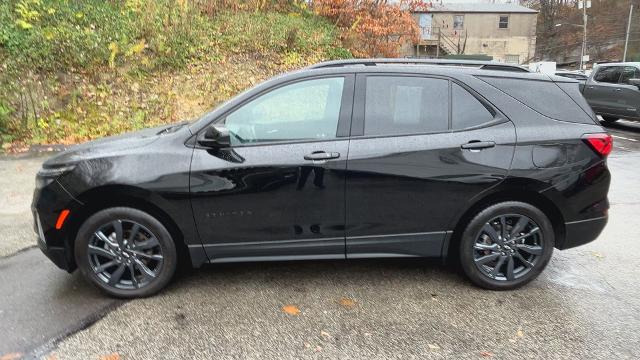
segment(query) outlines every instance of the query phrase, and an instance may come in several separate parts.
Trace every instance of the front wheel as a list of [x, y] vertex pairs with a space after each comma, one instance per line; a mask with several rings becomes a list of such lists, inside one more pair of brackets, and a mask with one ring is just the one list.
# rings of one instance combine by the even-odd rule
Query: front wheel
[[168, 231], [157, 219], [140, 210], [124, 207], [115, 207], [100, 211], [88, 218], [79, 229], [75, 243], [75, 257], [79, 268], [86, 278], [110, 295], [123, 298], [130, 298], [150, 296], [165, 287], [175, 273], [177, 262], [177, 254], [175, 245]]
[[510, 201], [493, 205], [479, 212], [471, 221], [462, 234], [459, 252], [462, 269], [470, 280], [475, 284], [481, 287], [494, 290], [508, 290], [520, 287], [536, 278], [547, 265], [552, 255], [554, 244], [554, 233], [551, 223], [545, 214], [537, 208], [529, 204], [520, 202]]

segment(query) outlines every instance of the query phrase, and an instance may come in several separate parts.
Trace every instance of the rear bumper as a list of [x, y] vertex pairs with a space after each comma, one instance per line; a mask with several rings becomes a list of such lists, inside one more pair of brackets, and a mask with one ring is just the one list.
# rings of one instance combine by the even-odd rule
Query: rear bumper
[[608, 220], [608, 216], [605, 216], [596, 218], [565, 223], [565, 238], [562, 244], [557, 248], [562, 250], [571, 248], [586, 244], [596, 239], [600, 234], [606, 225]]

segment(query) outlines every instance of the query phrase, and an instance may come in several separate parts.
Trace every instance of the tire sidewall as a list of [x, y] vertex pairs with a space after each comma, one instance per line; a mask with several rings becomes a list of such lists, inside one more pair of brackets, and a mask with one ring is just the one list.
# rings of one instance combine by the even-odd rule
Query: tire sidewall
[[[75, 239], [74, 250], [76, 262], [83, 276], [103, 291], [115, 297], [126, 298], [146, 297], [156, 293], [166, 286], [173, 276], [177, 265], [177, 254], [175, 245], [171, 236], [165, 227], [156, 219], [150, 215], [140, 210], [124, 207], [114, 207], [97, 212], [87, 219], [80, 228]], [[156, 236], [160, 245], [163, 257], [162, 268], [157, 278], [147, 285], [139, 289], [118, 289], [105, 284], [93, 271], [89, 263], [88, 252], [88, 245], [95, 231], [104, 225], [117, 219], [134, 221], [144, 226]]]
[[[511, 201], [499, 203], [488, 207], [478, 213], [469, 223], [462, 235], [459, 250], [461, 266], [464, 272], [473, 283], [482, 287], [494, 290], [510, 290], [524, 285], [536, 278], [544, 269], [550, 260], [552, 255], [555, 243], [554, 231], [551, 223], [547, 216], [539, 209], [527, 203]], [[478, 235], [485, 224], [490, 220], [498, 216], [507, 214], [515, 214], [527, 216], [537, 224], [541, 231], [542, 238], [543, 252], [534, 268], [525, 275], [520, 278], [510, 281], [504, 281], [492, 279], [483, 274], [476, 266], [473, 256], [473, 246]]]

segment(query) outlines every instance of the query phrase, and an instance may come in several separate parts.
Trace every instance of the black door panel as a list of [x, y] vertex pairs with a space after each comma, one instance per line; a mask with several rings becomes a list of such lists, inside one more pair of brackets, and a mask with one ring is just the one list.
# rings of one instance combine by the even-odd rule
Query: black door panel
[[285, 84], [280, 84], [243, 104], [220, 120], [229, 131], [231, 147], [219, 150], [195, 149], [191, 169], [190, 189], [195, 222], [207, 254], [211, 262], [305, 258], [344, 258], [345, 198], [345, 172], [349, 141], [343, 131], [349, 128], [352, 107], [354, 76], [349, 74], [335, 74], [331, 76], [312, 77]]
[[[347, 172], [347, 257], [358, 257], [360, 252], [384, 254], [388, 256], [439, 256], [442, 243], [446, 232], [452, 230], [452, 219], [468, 206], [469, 200], [481, 192], [497, 184], [506, 177], [513, 156], [515, 141], [515, 130], [511, 122], [505, 122], [486, 128], [460, 132], [383, 138], [351, 139]], [[479, 139], [489, 140], [496, 145], [480, 149], [464, 149], [460, 146]], [[400, 243], [392, 238], [383, 241], [384, 236], [406, 234]], [[361, 244], [368, 240], [366, 247]]]
[[313, 255], [344, 258], [344, 195], [346, 158], [326, 160], [305, 160], [305, 154], [318, 152], [346, 154], [348, 149], [348, 139], [324, 142], [240, 147], [233, 151], [246, 160], [241, 164], [228, 162], [206, 150], [196, 148], [192, 165], [191, 188], [193, 209], [198, 231], [211, 261], [229, 261], [252, 257], [299, 256]]

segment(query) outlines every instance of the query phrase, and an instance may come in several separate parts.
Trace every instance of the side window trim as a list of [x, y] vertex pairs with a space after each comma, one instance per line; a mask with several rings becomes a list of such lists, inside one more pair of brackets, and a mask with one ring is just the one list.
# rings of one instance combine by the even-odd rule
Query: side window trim
[[243, 100], [243, 101], [211, 121], [192, 137], [195, 139], [200, 133], [205, 131], [210, 125], [224, 123], [227, 116], [256, 99], [280, 88], [297, 83], [316, 79], [344, 77], [343, 89], [337, 129], [335, 138], [331, 139], [306, 139], [266, 142], [251, 143], [234, 145], [233, 147], [237, 148], [257, 146], [266, 146], [299, 143], [307, 143], [337, 141], [344, 140], [348, 138], [351, 126], [354, 98], [355, 74], [350, 72], [343, 73], [327, 74], [309, 76], [283, 82], [263, 90]]

